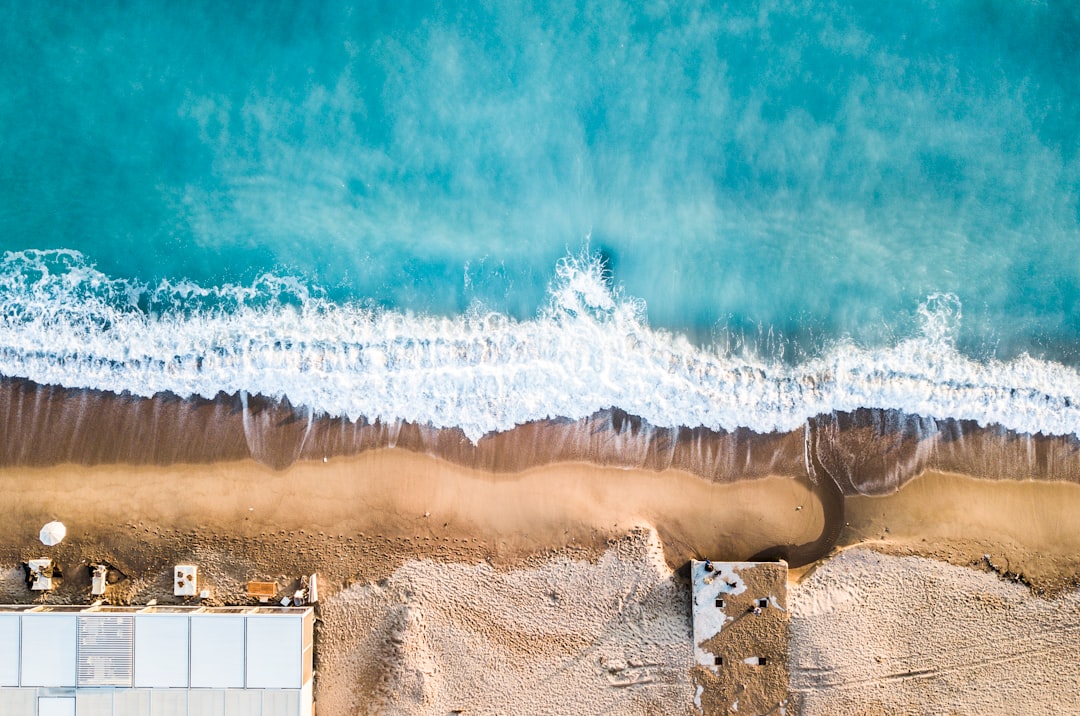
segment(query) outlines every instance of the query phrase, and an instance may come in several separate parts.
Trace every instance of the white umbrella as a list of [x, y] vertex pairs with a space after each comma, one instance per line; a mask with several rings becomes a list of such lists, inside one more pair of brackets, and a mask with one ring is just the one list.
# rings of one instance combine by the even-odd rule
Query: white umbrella
[[53, 521], [44, 525], [40, 533], [40, 541], [47, 546], [53, 546], [61, 542], [64, 538], [66, 534], [66, 528], [61, 522]]

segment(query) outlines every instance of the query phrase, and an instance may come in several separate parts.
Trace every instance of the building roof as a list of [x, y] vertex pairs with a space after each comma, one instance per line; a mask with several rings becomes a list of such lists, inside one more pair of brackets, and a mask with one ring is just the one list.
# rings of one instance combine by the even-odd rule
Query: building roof
[[786, 608], [787, 565], [783, 562], [717, 562], [693, 561], [691, 565], [693, 630], [697, 692], [694, 705], [706, 713], [725, 713], [736, 708], [754, 713], [765, 713], [785, 703], [787, 696], [787, 673], [786, 664], [788, 615]]
[[[0, 713], [21, 713], [14, 705], [24, 692], [35, 692], [42, 698], [70, 698], [79, 702], [79, 713], [106, 713], [113, 714], [114, 704], [133, 700], [132, 713], [203, 713], [205, 699], [249, 704], [240, 712], [257, 716], [310, 713], [314, 613], [311, 607], [190, 607], [166, 605], [143, 607], [40, 605], [0, 606]], [[184, 709], [166, 706], [168, 699], [184, 701]], [[148, 711], [136, 705], [145, 697]], [[206, 714], [218, 709], [208, 702]]]

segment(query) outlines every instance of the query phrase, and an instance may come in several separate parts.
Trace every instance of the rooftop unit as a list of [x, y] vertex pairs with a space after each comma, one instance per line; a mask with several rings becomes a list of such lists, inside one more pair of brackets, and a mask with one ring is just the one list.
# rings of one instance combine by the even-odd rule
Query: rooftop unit
[[7, 716], [49, 716], [55, 714], [86, 716], [126, 714], [140, 716], [312, 716], [312, 655], [314, 614], [312, 608], [202, 607], [159, 606], [147, 607], [34, 607], [0, 606], [0, 714]]

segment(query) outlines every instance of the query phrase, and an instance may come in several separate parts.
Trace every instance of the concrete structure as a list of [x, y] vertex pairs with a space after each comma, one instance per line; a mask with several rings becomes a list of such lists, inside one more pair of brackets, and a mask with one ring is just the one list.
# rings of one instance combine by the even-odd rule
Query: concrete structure
[[786, 607], [787, 563], [717, 562], [692, 561], [691, 565], [693, 632], [697, 691], [694, 704], [704, 713], [769, 713], [787, 703], [787, 635], [788, 615]]
[[313, 616], [312, 608], [151, 606], [145, 607], [21, 606], [0, 606], [0, 715], [14, 716], [312, 716]]

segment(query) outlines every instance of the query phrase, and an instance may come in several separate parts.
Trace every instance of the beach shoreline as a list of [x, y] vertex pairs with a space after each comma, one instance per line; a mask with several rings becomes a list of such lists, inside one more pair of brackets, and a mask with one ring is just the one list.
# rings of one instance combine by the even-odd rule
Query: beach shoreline
[[676, 468], [719, 483], [776, 475], [830, 477], [845, 495], [886, 495], [926, 471], [952, 472], [988, 479], [1080, 482], [1080, 438], [1074, 435], [1027, 434], [970, 421], [867, 408], [810, 416], [802, 428], [786, 432], [756, 432], [747, 428], [720, 429], [701, 426], [663, 427], [613, 406], [579, 419], [545, 418], [470, 440], [460, 428], [441, 428], [408, 420], [350, 419], [314, 413], [287, 400], [239, 392], [207, 398], [162, 393], [149, 397], [38, 384], [28, 380], [0, 377], [0, 467], [45, 467], [71, 463], [89, 466], [115, 464], [146, 465], [203, 464], [250, 459], [279, 471], [299, 462], [353, 456], [384, 448], [400, 448], [491, 473], [515, 473], [539, 466], [572, 462], [655, 471]]
[[[790, 595], [851, 610], [849, 595], [866, 589], [849, 575], [823, 584], [821, 572], [857, 553], [864, 564], [881, 564], [889, 575], [909, 570], [913, 583], [945, 562], [965, 569], [949, 573], [961, 589], [983, 589], [987, 579], [1026, 589], [1031, 605], [1051, 598], [1050, 622], [1071, 624], [1068, 606], [1080, 583], [1080, 541], [1070, 521], [1080, 510], [1075, 438], [1019, 435], [1006, 431], [869, 409], [816, 417], [801, 431], [782, 433], [659, 428], [619, 410], [602, 411], [585, 420], [542, 420], [471, 442], [459, 431], [406, 423], [357, 422], [310, 415], [281, 401], [237, 395], [205, 400], [163, 395], [150, 399], [0, 380], [0, 490], [8, 519], [0, 525], [0, 602], [91, 603], [89, 564], [106, 563], [115, 577], [102, 599], [117, 604], [174, 603], [171, 574], [175, 564], [198, 564], [204, 604], [249, 604], [247, 581], [272, 581], [288, 596], [306, 574], [319, 573], [322, 622], [316, 641], [316, 697], [321, 713], [421, 713], [477, 705], [476, 689], [522, 707], [585, 698], [610, 713], [693, 713], [694, 684], [685, 565], [690, 559], [790, 561]], [[818, 689], [803, 654], [845, 649], [795, 629], [790, 645], [796, 678], [789, 705], [832, 710], [828, 689]], [[60, 573], [57, 588], [44, 596], [27, 590], [21, 563], [52, 556]], [[41, 525], [56, 518], [68, 526], [62, 544], [47, 549], [36, 540]], [[917, 614], [906, 593], [888, 597]], [[943, 640], [963, 639], [945, 630]]]

